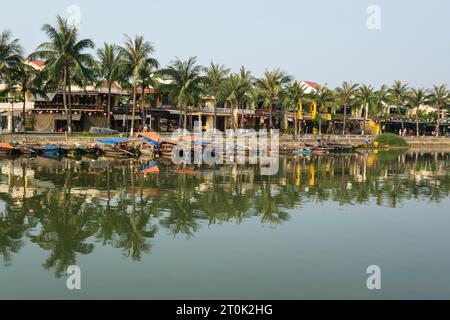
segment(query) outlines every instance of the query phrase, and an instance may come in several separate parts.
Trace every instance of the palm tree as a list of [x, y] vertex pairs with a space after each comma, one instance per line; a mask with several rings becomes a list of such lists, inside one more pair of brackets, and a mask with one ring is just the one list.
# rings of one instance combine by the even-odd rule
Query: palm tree
[[178, 58], [170, 64], [170, 66], [162, 71], [162, 74], [168, 77], [172, 82], [166, 86], [169, 91], [175, 98], [177, 102], [177, 106], [181, 113], [179, 120], [179, 128], [183, 122], [183, 128], [186, 129], [187, 125], [187, 115], [186, 111], [190, 98], [194, 92], [199, 90], [200, 84], [205, 82], [205, 78], [201, 76], [202, 67], [197, 64], [197, 57], [191, 57], [187, 60], [183, 61]]
[[23, 49], [19, 43], [19, 39], [11, 39], [11, 35], [10, 31], [6, 30], [0, 34], [0, 80], [3, 80], [11, 70], [13, 70], [16, 66], [22, 62]]
[[373, 102], [374, 96], [374, 91], [372, 86], [368, 86], [364, 84], [360, 87], [357, 95], [360, 102], [364, 111], [364, 120], [362, 125], [361, 134], [364, 135], [365, 133], [365, 129], [366, 123], [368, 119], [369, 109], [369, 105]]
[[71, 99], [70, 95], [71, 91], [70, 83], [71, 79], [80, 78], [73, 76], [80, 75], [87, 78], [91, 78], [94, 62], [92, 55], [85, 53], [85, 49], [94, 49], [94, 43], [89, 39], [78, 40], [78, 29], [74, 26], [68, 24], [67, 20], [57, 15], [57, 25], [54, 27], [46, 23], [42, 28], [50, 40], [39, 45], [36, 51], [30, 55], [30, 58], [40, 58], [45, 60], [44, 74], [48, 75], [50, 79], [56, 83], [60, 83], [62, 78], [63, 88], [63, 102], [67, 119], [68, 133], [72, 134], [72, 120]]
[[22, 97], [23, 102], [22, 117], [22, 122], [24, 133], [25, 131], [26, 107], [26, 98], [27, 94], [32, 94], [33, 96], [40, 95], [44, 95], [45, 93], [42, 86], [37, 79], [38, 71], [28, 64], [22, 62], [16, 65], [14, 70], [10, 73], [10, 77], [7, 81], [7, 90], [11, 90], [14, 91], [19, 90]]
[[340, 101], [340, 103], [343, 107], [344, 108], [343, 129], [343, 134], [346, 134], [347, 111], [347, 110], [349, 106], [350, 106], [352, 101], [355, 97], [358, 89], [359, 84], [352, 84], [348, 82], [344, 81], [342, 85], [342, 87], [336, 89], [337, 95]]
[[[285, 101], [289, 106], [289, 107], [293, 106], [297, 106], [296, 110], [301, 110], [299, 109], [298, 109], [302, 103], [308, 99], [309, 99], [310, 95], [306, 92], [306, 86], [297, 81], [294, 81], [294, 82], [288, 85], [285, 90], [285, 95], [286, 101]], [[298, 130], [297, 115], [295, 118], [294, 129], [295, 135], [297, 135], [298, 134]]]
[[205, 69], [205, 73], [207, 89], [208, 94], [213, 98], [214, 102], [214, 117], [213, 128], [216, 129], [217, 125], [217, 97], [219, 93], [220, 87], [223, 82], [228, 76], [231, 70], [223, 65], [215, 64], [211, 61], [211, 63], [209, 67]]
[[438, 111], [438, 116], [436, 128], [437, 136], [439, 136], [440, 127], [441, 113], [442, 108], [448, 104], [449, 104], [450, 99], [450, 95], [448, 89], [447, 91], [446, 85], [443, 84], [438, 86], [434, 84], [431, 94], [431, 102], [437, 107]]
[[240, 86], [237, 97], [238, 103], [238, 109], [240, 106], [242, 111], [241, 116], [240, 127], [243, 128], [244, 124], [244, 107], [247, 107], [253, 103], [253, 95], [252, 95], [254, 79], [250, 71], [246, 70], [242, 65], [238, 74]]
[[412, 107], [415, 108], [416, 128], [416, 135], [418, 136], [420, 135], [419, 126], [419, 110], [420, 106], [428, 102], [430, 97], [429, 94], [428, 90], [427, 90], [423, 88], [418, 89], [412, 88], [414, 89], [411, 89], [408, 95], [408, 100]]
[[[407, 100], [408, 94], [409, 89], [408, 84], [402, 84], [400, 80], [396, 80], [390, 89], [388, 89], [388, 94], [391, 100], [395, 103], [397, 108], [402, 108]], [[402, 130], [404, 126], [403, 117], [401, 122]]]
[[146, 117], [144, 105], [145, 95], [145, 90], [152, 88], [155, 90], [159, 86], [159, 82], [157, 81], [156, 76], [157, 71], [154, 64], [146, 63], [140, 67], [138, 71], [138, 79], [137, 84], [140, 88], [141, 92], [141, 110], [143, 122], [144, 126], [146, 122]]
[[291, 82], [291, 77], [284, 72], [279, 69], [275, 69], [271, 71], [266, 70], [262, 79], [257, 79], [257, 85], [267, 92], [269, 105], [269, 128], [272, 129], [272, 113], [274, 102], [279, 99], [279, 95], [284, 86]]
[[[334, 96], [333, 91], [332, 91], [325, 86], [319, 86], [315, 92], [314, 92], [310, 95], [312, 100], [316, 103], [318, 107], [320, 112], [327, 112], [330, 105], [334, 100]], [[323, 134], [322, 133], [322, 118], [319, 114], [318, 118], [319, 126], [319, 135]]]
[[[390, 98], [388, 94], [388, 86], [386, 85], [382, 85], [379, 90], [374, 93], [374, 106], [376, 109], [375, 111], [382, 116], [384, 115], [384, 109], [386, 105], [390, 102]], [[380, 130], [382, 129], [381, 126], [381, 121], [380, 124]]]
[[98, 72], [101, 78], [101, 84], [104, 80], [106, 83], [108, 88], [107, 117], [108, 129], [111, 125], [111, 94], [112, 86], [116, 81], [120, 81], [123, 76], [125, 64], [122, 56], [120, 53], [119, 47], [114, 44], [110, 44], [104, 43], [104, 47], [97, 50], [98, 62]]
[[231, 74], [222, 84], [220, 91], [220, 101], [226, 103], [230, 105], [231, 125], [232, 130], [237, 128], [236, 117], [235, 112], [238, 105], [238, 98], [239, 92], [241, 88], [241, 84], [239, 76], [235, 74]]
[[131, 127], [130, 131], [130, 135], [134, 135], [135, 108], [136, 110], [136, 94], [137, 82], [139, 78], [139, 70], [145, 65], [153, 65], [156, 69], [159, 65], [157, 60], [150, 56], [155, 52], [153, 45], [149, 42], [144, 40], [144, 36], [135, 36], [134, 40], [127, 35], [125, 35], [126, 40], [124, 46], [120, 48], [120, 52], [123, 56], [125, 61], [127, 73], [128, 77], [131, 77], [132, 81], [133, 92], [132, 113]]

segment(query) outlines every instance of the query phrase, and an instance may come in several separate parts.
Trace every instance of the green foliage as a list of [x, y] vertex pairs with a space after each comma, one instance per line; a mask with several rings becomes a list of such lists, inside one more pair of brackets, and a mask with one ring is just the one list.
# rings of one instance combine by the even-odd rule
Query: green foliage
[[395, 134], [388, 133], [384, 133], [376, 137], [374, 141], [379, 143], [381, 147], [393, 146], [398, 147], [407, 147], [408, 145], [405, 139]]

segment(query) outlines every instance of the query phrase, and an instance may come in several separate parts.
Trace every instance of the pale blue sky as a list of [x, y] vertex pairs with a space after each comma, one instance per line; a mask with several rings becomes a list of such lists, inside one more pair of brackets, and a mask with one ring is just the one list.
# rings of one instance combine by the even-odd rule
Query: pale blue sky
[[[115, 0], [42, 0], [37, 2], [14, 0], [2, 4], [2, 13], [0, 19], [0, 30], [9, 29], [20, 39], [28, 53], [46, 38], [40, 29], [44, 23], [54, 23], [56, 14], [66, 15], [67, 6], [76, 5], [81, 9], [81, 36], [92, 38], [99, 46], [105, 41], [119, 44], [123, 43], [123, 34], [143, 34], [156, 48], [156, 57], [165, 65], [176, 56], [183, 58], [197, 55], [201, 64], [208, 64], [211, 60], [228, 65], [237, 71], [240, 66], [244, 65], [258, 76], [267, 68], [280, 67], [298, 79], [304, 79], [325, 83], [333, 88], [344, 80], [378, 85], [399, 79], [415, 86], [429, 86], [442, 83], [450, 84], [450, 0], [317, 0], [313, 1], [293, 0], [189, 0]], [[381, 29], [376, 31], [370, 30], [366, 27], [368, 5], [377, 4], [381, 9]]]

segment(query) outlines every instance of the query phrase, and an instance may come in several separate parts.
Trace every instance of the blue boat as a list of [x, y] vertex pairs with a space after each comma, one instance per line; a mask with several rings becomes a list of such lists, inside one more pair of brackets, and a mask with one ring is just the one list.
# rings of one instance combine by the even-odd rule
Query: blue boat
[[48, 145], [50, 146], [44, 146], [40, 148], [40, 150], [43, 155], [52, 156], [59, 155], [61, 152], [62, 151], [60, 147], [56, 146], [52, 146]]
[[298, 155], [311, 156], [312, 154], [312, 150], [310, 149], [298, 149], [300, 150], [295, 150], [292, 152], [294, 155]]

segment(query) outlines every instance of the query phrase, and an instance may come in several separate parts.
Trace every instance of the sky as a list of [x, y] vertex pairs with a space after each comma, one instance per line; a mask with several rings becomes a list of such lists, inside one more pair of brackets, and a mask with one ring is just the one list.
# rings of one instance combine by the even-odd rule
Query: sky
[[80, 22], [80, 37], [90, 38], [100, 47], [104, 42], [122, 44], [126, 33], [130, 35], [141, 34], [156, 48], [155, 57], [165, 66], [176, 57], [184, 59], [196, 55], [200, 63], [206, 65], [213, 61], [230, 67], [236, 72], [242, 65], [260, 77], [266, 69], [280, 68], [297, 79], [315, 81], [333, 88], [345, 81], [370, 84], [378, 87], [382, 84], [390, 84], [395, 80], [400, 80], [416, 87], [429, 87], [435, 84], [450, 84], [450, 1], [446, 0], [279, 0], [125, 0], [41, 0], [37, 3], [26, 0], [16, 0], [3, 3], [0, 21], [0, 30], [10, 29], [14, 37], [19, 38], [28, 54], [47, 38], [40, 28], [46, 23], [55, 24], [57, 14]]

